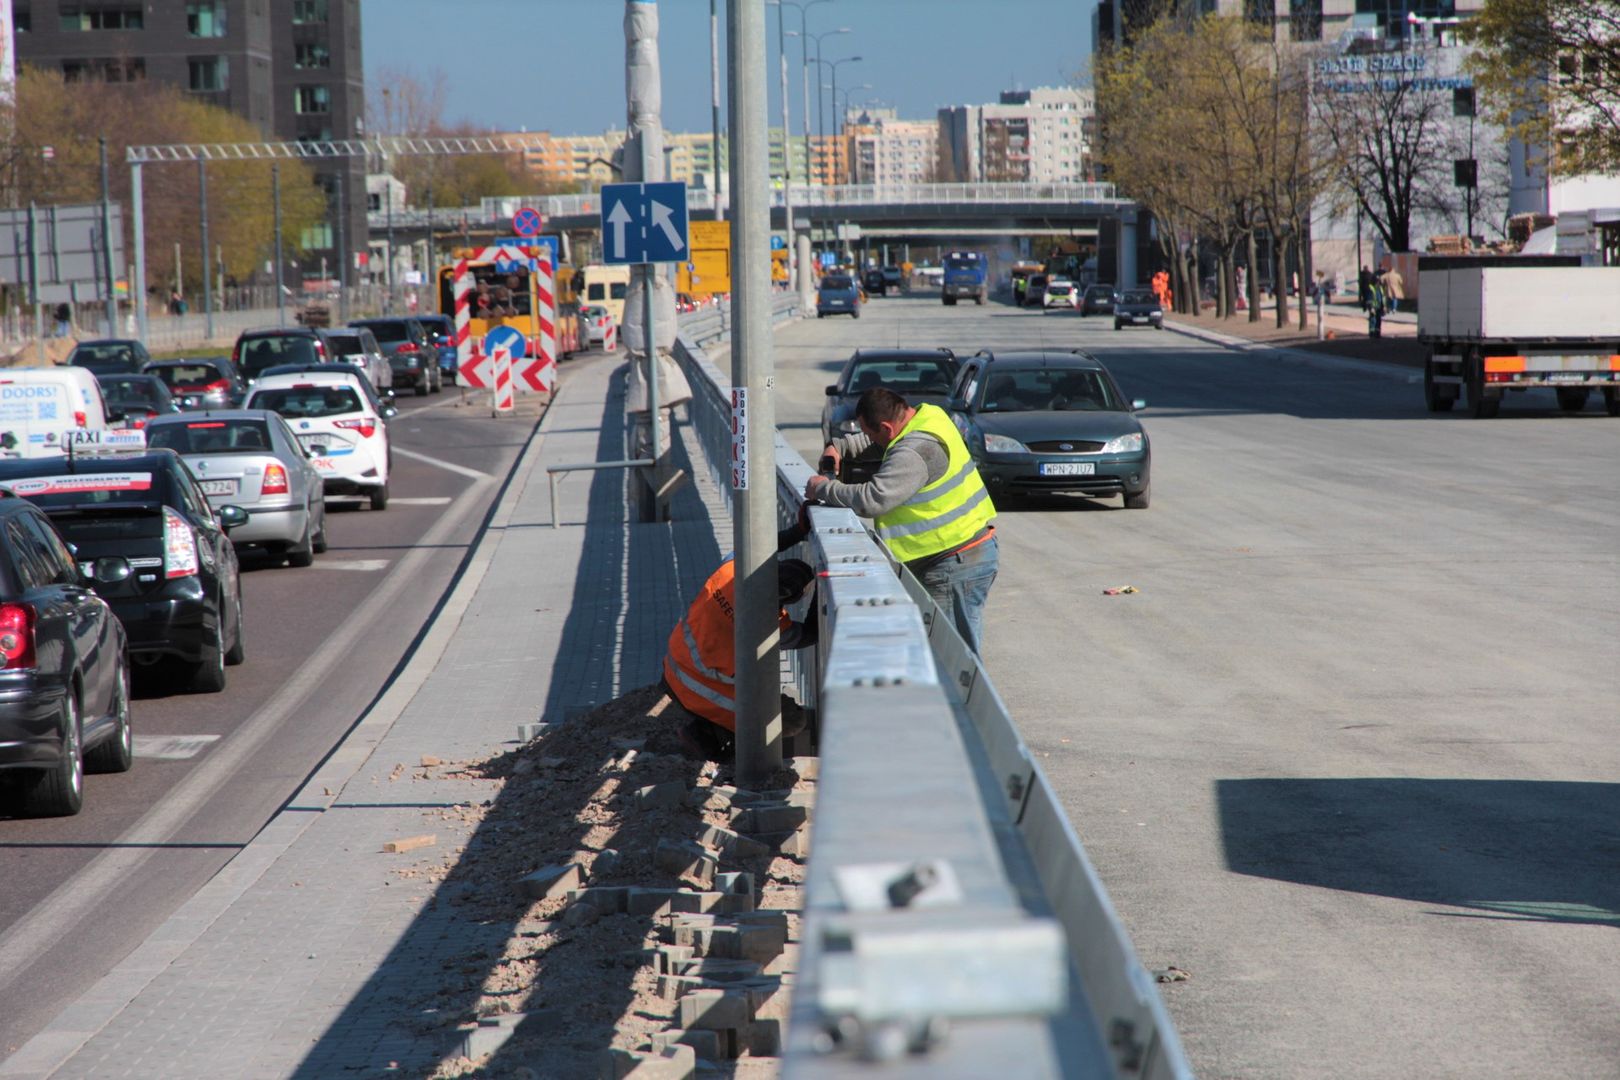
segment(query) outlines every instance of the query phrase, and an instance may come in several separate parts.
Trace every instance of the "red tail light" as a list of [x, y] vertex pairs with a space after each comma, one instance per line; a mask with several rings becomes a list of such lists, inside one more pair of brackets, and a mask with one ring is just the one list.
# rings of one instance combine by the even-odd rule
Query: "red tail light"
[[7, 668], [28, 668], [36, 666], [34, 641], [35, 609], [29, 604], [7, 603], [0, 606], [0, 666]]
[[233, 346], [231, 357], [232, 365], [239, 363], [240, 360], [241, 346], [239, 342]]
[[232, 386], [228, 379], [219, 379], [219, 380], [209, 383], [201, 388], [201, 392], [228, 392]]
[[326, 356], [326, 350], [324, 342], [317, 339], [314, 343], [314, 350], [317, 356], [324, 360]]
[[165, 574], [166, 579], [197, 575], [199, 571], [199, 556], [192, 527], [171, 507], [163, 507], [164, 521], [163, 535]]
[[407, 342], [400, 345], [396, 351], [400, 354], [414, 354], [420, 351], [419, 346], [413, 342]]
[[74, 415], [76, 426], [82, 429], [88, 427], [88, 423], [87, 414], [82, 411], [76, 411]]
[[149, 410], [146, 411], [144, 416], [135, 416], [131, 418], [131, 426], [137, 430], [143, 430], [151, 419], [155, 418], [159, 414], [154, 410]]
[[288, 477], [284, 466], [277, 463], [272, 463], [265, 468], [261, 489], [261, 495], [287, 494], [289, 490]]
[[345, 419], [335, 421], [335, 425], [340, 428], [358, 431], [362, 438], [369, 438], [376, 432], [376, 422], [370, 418], [362, 419]]

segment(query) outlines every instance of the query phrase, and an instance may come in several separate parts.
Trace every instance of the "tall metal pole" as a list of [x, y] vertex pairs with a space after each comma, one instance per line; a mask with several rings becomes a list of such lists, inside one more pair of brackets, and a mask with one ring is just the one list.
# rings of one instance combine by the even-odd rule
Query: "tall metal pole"
[[782, 757], [776, 552], [777, 506], [774, 448], [774, 356], [770, 314], [768, 150], [765, 25], [763, 4], [733, 1], [728, 7], [732, 220], [734, 315], [731, 385], [745, 393], [747, 487], [735, 492], [733, 514], [736, 582], [736, 769], [740, 785], [759, 784], [780, 765]]
[[345, 203], [345, 184], [342, 170], [335, 173], [335, 190], [337, 217], [337, 238], [340, 288], [339, 303], [339, 322], [346, 324], [348, 320], [348, 260]]
[[201, 223], [202, 273], [206, 327], [206, 339], [210, 341], [214, 338], [214, 317], [212, 276], [210, 268], [210, 251], [206, 160], [198, 160]]
[[792, 194], [791, 139], [788, 79], [788, 62], [785, 47], [785, 29], [786, 5], [778, 3], [778, 39], [781, 110], [782, 116], [781, 139], [784, 174], [784, 231], [789, 271], [789, 289], [796, 288], [796, 273], [802, 272], [802, 268], [795, 268], [794, 215]]
[[134, 247], [134, 277], [133, 288], [137, 318], [137, 334], [143, 344], [147, 343], [149, 332], [149, 313], [147, 299], [147, 274], [144, 223], [143, 171], [141, 162], [133, 162], [131, 167], [132, 236]]
[[426, 199], [428, 215], [427, 236], [427, 273], [424, 279], [430, 282], [429, 304], [434, 305], [427, 310], [437, 310], [440, 300], [438, 295], [439, 279], [434, 228], [434, 200], [432, 187], [430, 183], [426, 188]]
[[725, 215], [721, 206], [720, 155], [720, 108], [721, 104], [720, 69], [718, 55], [719, 39], [717, 9], [717, 0], [710, 0], [711, 93], [712, 117], [711, 170], [713, 177], [715, 220], [724, 220]]
[[116, 281], [113, 257], [113, 241], [110, 207], [110, 177], [106, 138], [102, 136], [98, 138], [101, 188], [101, 202], [102, 260], [106, 291], [105, 296], [105, 314], [108, 330], [107, 337], [117, 336], [117, 314]]
[[277, 318], [278, 327], [285, 327], [285, 317], [283, 260], [282, 212], [280, 190], [279, 162], [272, 162], [272, 188], [274, 212], [274, 284], [276, 296]]
[[394, 281], [395, 239], [393, 226], [391, 174], [385, 174], [385, 184], [387, 247], [388, 251], [385, 278], [388, 291], [388, 309], [391, 313], [393, 307]]
[[28, 272], [29, 286], [29, 297], [33, 308], [35, 341], [38, 361], [42, 366], [47, 363], [44, 340], [45, 336], [45, 323], [42, 303], [39, 292], [39, 264], [37, 208], [34, 202], [30, 200], [27, 237], [29, 262]]

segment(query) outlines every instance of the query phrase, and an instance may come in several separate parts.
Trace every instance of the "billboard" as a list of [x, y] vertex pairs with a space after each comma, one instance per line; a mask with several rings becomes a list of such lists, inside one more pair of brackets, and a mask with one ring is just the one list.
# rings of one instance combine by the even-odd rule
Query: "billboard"
[[[0, 284], [18, 286], [26, 291], [32, 280], [38, 285], [38, 301], [49, 304], [105, 300], [107, 292], [100, 204], [81, 204], [0, 210]], [[110, 206], [113, 277], [124, 268], [123, 233], [120, 206]]]

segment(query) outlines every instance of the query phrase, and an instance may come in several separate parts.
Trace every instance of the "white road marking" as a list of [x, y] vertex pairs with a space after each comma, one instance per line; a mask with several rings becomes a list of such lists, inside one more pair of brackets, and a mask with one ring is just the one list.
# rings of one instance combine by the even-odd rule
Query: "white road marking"
[[210, 745], [220, 739], [219, 735], [138, 735], [134, 736], [135, 756], [140, 759], [153, 760], [187, 760], [195, 757]]
[[490, 474], [445, 461], [417, 452], [395, 446], [392, 451], [396, 454], [474, 479], [490, 479]]
[[390, 506], [433, 506], [446, 505], [451, 502], [451, 498], [447, 496], [439, 497], [391, 497]]
[[385, 570], [389, 567], [390, 561], [386, 559], [323, 560], [319, 558], [312, 566], [317, 569], [373, 572]]

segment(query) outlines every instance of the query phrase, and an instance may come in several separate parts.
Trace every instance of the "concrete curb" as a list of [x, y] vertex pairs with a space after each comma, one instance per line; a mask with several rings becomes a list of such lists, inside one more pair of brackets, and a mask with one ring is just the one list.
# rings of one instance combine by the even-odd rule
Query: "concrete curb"
[[1236, 352], [1267, 353], [1276, 358], [1330, 370], [1351, 371], [1405, 384], [1421, 383], [1422, 371], [1403, 364], [1343, 357], [1296, 348], [1273, 346], [1263, 342], [1228, 335], [1167, 319], [1164, 323], [1165, 329], [1190, 337], [1219, 345]]
[[506, 487], [443, 604], [380, 695], [280, 811], [223, 868], [160, 925], [123, 960], [0, 1065], [0, 1076], [9, 1080], [47, 1077], [69, 1060], [224, 915], [340, 796], [342, 789], [377, 748], [432, 673], [482, 584], [503, 534], [541, 456], [553, 405], [565, 386], [560, 380], [523, 452], [513, 466]]

